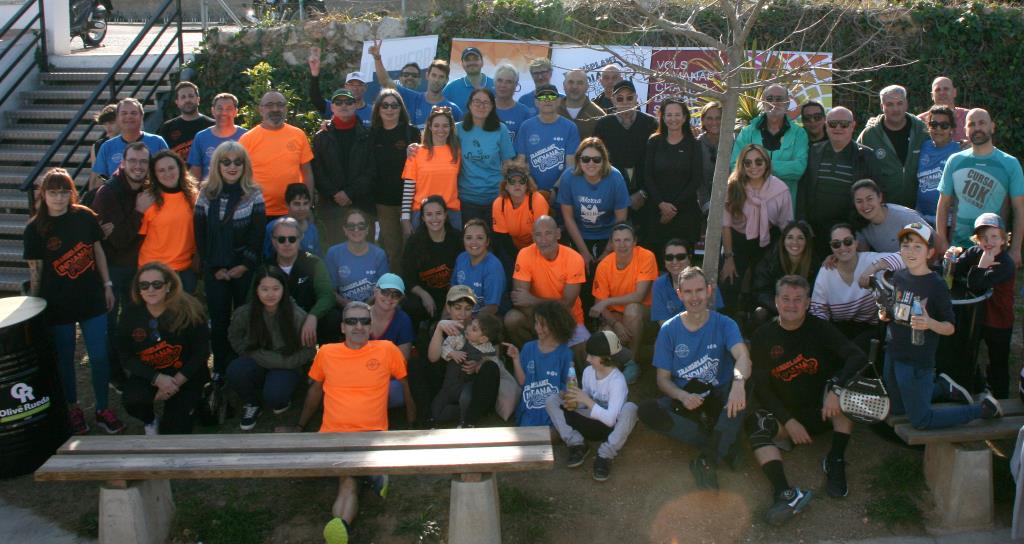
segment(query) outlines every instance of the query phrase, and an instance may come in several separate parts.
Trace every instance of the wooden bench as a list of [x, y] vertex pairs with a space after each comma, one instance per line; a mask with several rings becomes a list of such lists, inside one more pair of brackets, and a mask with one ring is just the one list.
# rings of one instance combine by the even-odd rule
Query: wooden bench
[[[999, 401], [1004, 411], [1004, 417], [991, 420], [977, 420], [961, 426], [932, 430], [920, 430], [913, 428], [906, 416], [891, 416], [886, 422], [894, 428], [897, 435], [908, 444], [925, 446], [924, 457], [924, 474], [935, 503], [934, 518], [928, 529], [937, 532], [950, 532], [990, 527], [993, 522], [994, 499], [993, 488], [992, 455], [986, 440], [1015, 438], [1024, 424], [1024, 403], [1017, 399]], [[953, 406], [953, 404], [940, 404], [936, 406]]]
[[[553, 469], [554, 459], [548, 427], [525, 427], [343, 433], [305, 433], [138, 436], [95, 436], [71, 437], [35, 474], [36, 481], [102, 481], [99, 514], [99, 543], [104, 544], [162, 544], [168, 537], [174, 512], [170, 479], [286, 478], [418, 474], [452, 474], [448, 543], [501, 543], [496, 472]], [[320, 505], [326, 517], [330, 504]]]

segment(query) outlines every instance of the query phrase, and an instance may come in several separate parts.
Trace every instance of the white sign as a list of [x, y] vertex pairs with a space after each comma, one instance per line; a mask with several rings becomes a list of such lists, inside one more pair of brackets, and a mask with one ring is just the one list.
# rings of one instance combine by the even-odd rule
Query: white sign
[[652, 48], [647, 46], [623, 46], [619, 45], [599, 46], [608, 50], [596, 49], [578, 45], [566, 44], [553, 44], [551, 58], [553, 66], [552, 83], [562, 89], [565, 72], [574, 69], [582, 69], [586, 74], [590, 84], [589, 97], [594, 98], [604, 91], [600, 84], [600, 69], [609, 64], [620, 64], [623, 78], [632, 80], [637, 90], [637, 99], [642, 106], [648, 98], [648, 81], [640, 74], [636, 74], [609, 51], [614, 52], [632, 63], [646, 68], [650, 66], [650, 61]]
[[[398, 74], [402, 67], [411, 62], [417, 63], [424, 72], [421, 73], [421, 88], [416, 90], [425, 90], [426, 78], [425, 70], [435, 58], [438, 40], [438, 35], [395, 38], [382, 40], [381, 49], [382, 61], [393, 81], [398, 81]], [[360, 72], [369, 79], [376, 81], [375, 70], [375, 62], [368, 49], [373, 45], [374, 41], [364, 41], [360, 67]]]

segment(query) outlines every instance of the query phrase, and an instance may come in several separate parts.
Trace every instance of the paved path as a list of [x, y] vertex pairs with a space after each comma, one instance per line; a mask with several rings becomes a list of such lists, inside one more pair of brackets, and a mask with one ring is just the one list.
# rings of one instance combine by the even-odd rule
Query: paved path
[[57, 526], [47, 519], [39, 516], [30, 510], [11, 505], [0, 499], [0, 534], [5, 542], [16, 543], [76, 544], [95, 544], [94, 540], [81, 538]]

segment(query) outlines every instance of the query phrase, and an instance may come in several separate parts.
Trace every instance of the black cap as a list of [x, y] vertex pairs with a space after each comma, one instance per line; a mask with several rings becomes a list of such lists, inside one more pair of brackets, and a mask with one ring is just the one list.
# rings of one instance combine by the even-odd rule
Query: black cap
[[627, 89], [635, 93], [637, 92], [635, 87], [632, 81], [628, 80], [622, 80], [615, 84], [612, 91], [613, 95], [624, 89]]
[[467, 47], [462, 51], [460, 59], [463, 60], [470, 54], [476, 54], [482, 61], [483, 57], [482, 52], [476, 47]]
[[609, 357], [620, 367], [624, 365], [632, 359], [632, 353], [628, 348], [624, 347], [616, 334], [611, 331], [599, 331], [591, 336], [586, 343], [585, 350], [588, 355], [603, 356]]
[[538, 87], [535, 92], [535, 97], [546, 96], [558, 96], [558, 92], [557, 87], [551, 84], [545, 84]]

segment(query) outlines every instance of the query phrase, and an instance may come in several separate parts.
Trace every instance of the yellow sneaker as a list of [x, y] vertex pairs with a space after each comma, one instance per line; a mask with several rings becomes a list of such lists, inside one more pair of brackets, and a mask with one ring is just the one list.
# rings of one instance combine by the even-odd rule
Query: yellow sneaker
[[348, 531], [346, 526], [342, 519], [336, 517], [334, 518], [326, 524], [323, 533], [326, 544], [347, 544], [349, 540], [348, 535]]

